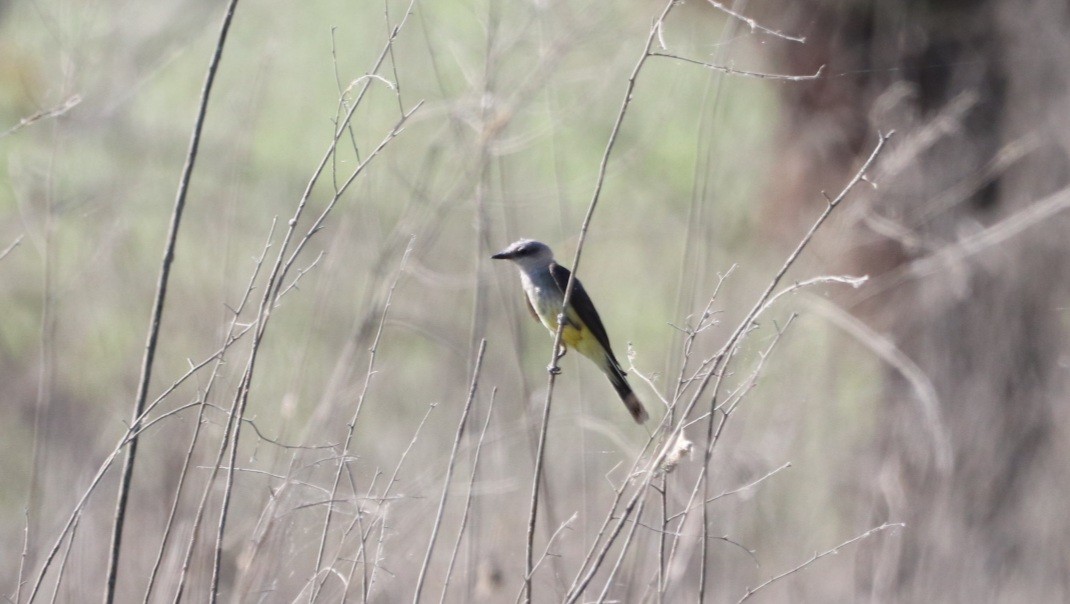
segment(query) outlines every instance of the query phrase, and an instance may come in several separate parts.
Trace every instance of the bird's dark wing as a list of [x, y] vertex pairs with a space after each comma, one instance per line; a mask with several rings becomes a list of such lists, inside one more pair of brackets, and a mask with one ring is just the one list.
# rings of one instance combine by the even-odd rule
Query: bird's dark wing
[[527, 292], [522, 292], [522, 293], [526, 307], [529, 311], [533, 319], [541, 323], [541, 320], [532, 304], [530, 299], [526, 293]]
[[[608, 335], [602, 323], [599, 315], [593, 303], [581, 283], [577, 278], [569, 305], [602, 346], [616, 365], [616, 360], [611, 348]], [[571, 274], [568, 269], [552, 261], [549, 268], [550, 273], [561, 292], [565, 292]]]

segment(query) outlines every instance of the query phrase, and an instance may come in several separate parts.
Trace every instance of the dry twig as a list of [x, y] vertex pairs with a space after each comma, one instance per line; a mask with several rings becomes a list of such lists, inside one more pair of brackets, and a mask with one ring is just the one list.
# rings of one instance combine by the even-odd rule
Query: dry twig
[[651, 56], [651, 50], [660, 27], [677, 1], [669, 0], [650, 29], [643, 52], [628, 78], [625, 94], [602, 156], [591, 201], [580, 229], [576, 251], [572, 264], [572, 271], [564, 292], [561, 310], [558, 317], [558, 323], [551, 350], [551, 359], [548, 368], [548, 386], [543, 408], [533, 481], [525, 554], [524, 602], [530, 603], [532, 598], [531, 583], [534, 570], [533, 562], [534, 536], [538, 511], [539, 495], [545, 452], [545, 445], [555, 381], [558, 370], [558, 355], [566, 322], [564, 314], [574, 290], [583, 248], [587, 233], [601, 194], [609, 160], [631, 101], [638, 76], [647, 59]]
[[738, 600], [737, 604], [741, 604], [747, 600], [756, 593], [774, 583], [806, 568], [817, 561], [828, 556], [838, 554], [840, 549], [867, 538], [876, 533], [890, 528], [899, 527], [905, 527], [904, 523], [885, 523], [856, 536], [840, 544], [833, 548], [820, 553], [815, 553], [811, 558], [795, 567], [771, 578], [754, 588], [748, 588], [743, 596]]
[[[683, 429], [688, 417], [697, 405], [709, 383], [715, 375], [724, 375], [717, 370], [730, 352], [734, 350], [742, 337], [749, 331], [758, 315], [784, 276], [808, 245], [817, 231], [832, 213], [863, 178], [883, 149], [891, 134], [879, 134], [877, 143], [868, 158], [835, 198], [829, 198], [825, 209], [802, 238], [737, 328], [718, 352], [702, 364], [706, 374], [685, 408], [677, 425], [664, 436], [665, 446], [647, 464], [647, 469], [637, 475], [639, 479], [633, 493], [618, 517], [617, 521], [599, 547], [598, 540], [589, 552], [565, 600], [569, 604], [576, 602], [594, 577], [628, 518], [635, 510], [638, 503], [655, 476], [653, 469], [660, 467], [669, 450], [669, 446]], [[715, 406], [716, 396], [711, 401], [711, 407]]]
[[[206, 117], [209, 99], [229, 29], [238, 0], [230, 0], [225, 11], [218, 40], [210, 60], [200, 98], [198, 110], [169, 225], [167, 239], [156, 290], [134, 406], [131, 430], [136, 432], [139, 419], [143, 414], [148, 393], [168, 284], [187, 193], [198, 154], [200, 139]], [[104, 601], [109, 604], [114, 600], [125, 515], [136, 457], [138, 441], [133, 437], [123, 461], [118, 489], [118, 498], [115, 509], [105, 586]]]
[[480, 343], [468, 396], [459, 421], [457, 431], [451, 451], [443, 484], [442, 492], [430, 538], [417, 580], [413, 602], [418, 604], [429, 566], [443, 516], [458, 451], [479, 381], [479, 377], [486, 348], [486, 340], [482, 339]]

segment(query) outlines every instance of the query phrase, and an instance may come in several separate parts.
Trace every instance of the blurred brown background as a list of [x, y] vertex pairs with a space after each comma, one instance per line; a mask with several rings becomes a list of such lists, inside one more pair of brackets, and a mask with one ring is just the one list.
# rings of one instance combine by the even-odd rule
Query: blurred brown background
[[[714, 294], [717, 324], [697, 337], [690, 363], [716, 352], [825, 204], [851, 178], [883, 132], [896, 131], [874, 169], [819, 233], [783, 285], [824, 274], [869, 275], [864, 286], [818, 285], [779, 301], [744, 343], [725, 386], [743, 386], [778, 329], [799, 312], [726, 428], [709, 467], [712, 493], [734, 490], [790, 462], [791, 467], [708, 507], [708, 542], [706, 600], [736, 602], [748, 589], [884, 522], [903, 522], [818, 561], [753, 596], [766, 601], [1061, 601], [1070, 597], [1070, 528], [1067, 429], [1070, 98], [1070, 10], [1063, 1], [758, 1], [722, 4], [762, 25], [754, 28], [708, 2], [675, 5], [655, 43], [659, 51], [752, 72], [823, 76], [801, 81], [736, 76], [660, 56], [646, 61], [613, 155], [579, 269], [621, 357], [634, 350], [633, 384], [657, 420], [665, 413], [656, 393], [671, 398], [684, 359], [682, 326], [693, 324]], [[424, 104], [339, 201], [295, 264], [310, 269], [275, 309], [257, 361], [223, 550], [221, 596], [236, 601], [293, 601], [319, 581], [319, 600], [408, 600], [424, 555], [480, 338], [488, 348], [424, 597], [438, 599], [469, 492], [472, 506], [446, 600], [512, 601], [524, 580], [524, 532], [550, 339], [522, 308], [515, 273], [487, 257], [521, 235], [546, 241], [567, 265], [625, 87], [661, 2], [417, 2], [375, 79], [364, 79], [410, 3], [240, 3], [218, 74], [181, 230], [149, 399], [217, 350], [277, 218], [269, 259], [340, 118], [361, 87], [371, 83], [299, 226], [308, 228], [345, 177], [419, 100]], [[0, 2], [0, 254], [0, 452], [0, 592], [14, 599], [19, 579], [32, 582], [70, 513], [128, 425], [164, 237], [222, 7], [218, 2], [48, 2]], [[535, 577], [536, 602], [562, 599], [648, 432], [632, 424], [600, 374], [570, 354], [556, 383], [537, 553], [573, 513]], [[167, 396], [152, 416], [193, 403], [207, 404], [151, 601], [172, 599], [201, 492], [212, 494], [184, 593], [194, 602], [206, 599], [223, 485], [207, 480], [250, 349], [242, 339], [210, 380], [209, 366]], [[142, 436], [122, 551], [117, 601], [143, 599], [201, 408], [195, 405], [162, 420]], [[692, 514], [666, 588], [658, 593], [659, 496], [652, 490], [628, 555], [606, 592], [617, 601], [693, 601], [702, 557]], [[95, 490], [37, 599], [94, 600], [102, 593], [118, 467]], [[325, 548], [331, 572], [314, 575], [325, 510], [388, 291], [396, 282]], [[705, 423], [687, 430], [698, 450], [667, 480], [670, 509], [681, 509], [699, 472]], [[435, 405], [385, 497], [384, 490], [430, 405]], [[494, 408], [473, 480], [474, 447], [493, 399]], [[583, 597], [597, 599], [606, 574]]]

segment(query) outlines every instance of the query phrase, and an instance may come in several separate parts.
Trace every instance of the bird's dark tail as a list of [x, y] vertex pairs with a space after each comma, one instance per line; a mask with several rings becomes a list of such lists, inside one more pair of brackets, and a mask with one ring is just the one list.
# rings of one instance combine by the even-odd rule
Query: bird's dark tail
[[647, 411], [634, 393], [627, 381], [626, 374], [620, 367], [615, 358], [609, 357], [607, 365], [606, 372], [614, 388], [624, 403], [632, 417], [637, 423], [642, 424], [646, 422], [649, 418]]

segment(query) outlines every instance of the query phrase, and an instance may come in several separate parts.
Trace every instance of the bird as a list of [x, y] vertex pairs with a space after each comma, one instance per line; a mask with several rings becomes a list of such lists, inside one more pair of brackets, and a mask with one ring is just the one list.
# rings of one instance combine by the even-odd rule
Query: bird
[[[607, 377], [635, 421], [642, 425], [650, 417], [628, 383], [626, 375], [612, 350], [607, 332], [595, 307], [581, 282], [577, 278], [565, 317], [566, 321], [562, 334], [562, 356], [572, 347], [594, 363]], [[527, 305], [533, 317], [548, 329], [552, 334], [556, 334], [565, 291], [571, 274], [569, 270], [557, 263], [549, 246], [536, 240], [520, 239], [490, 258], [498, 260], [510, 260], [518, 268]]]

